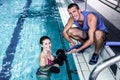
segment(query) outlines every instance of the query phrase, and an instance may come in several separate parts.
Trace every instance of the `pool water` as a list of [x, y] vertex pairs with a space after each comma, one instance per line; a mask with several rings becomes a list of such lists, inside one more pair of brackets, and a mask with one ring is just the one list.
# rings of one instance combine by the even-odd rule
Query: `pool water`
[[[0, 0], [0, 25], [0, 35], [1, 33], [0, 40], [0, 80], [37, 80], [36, 77], [36, 71], [39, 66], [38, 58], [39, 56], [40, 51], [41, 51], [39, 43], [39, 40], [41, 36], [46, 35], [50, 37], [52, 42], [52, 51], [54, 56], [56, 51], [56, 50], [60, 48], [69, 48], [67, 41], [65, 41], [65, 39], [60, 36], [63, 29], [63, 25], [61, 20], [57, 6], [57, 3], [54, 1], [56, 0]], [[52, 74], [51, 76], [51, 80], [69, 80], [68, 77], [66, 66], [65, 62], [63, 66], [60, 66], [60, 73], [58, 74]], [[72, 70], [76, 69], [72, 56], [73, 55], [68, 55], [68, 59], [70, 68]], [[72, 80], [79, 80], [77, 74], [72, 74]]]

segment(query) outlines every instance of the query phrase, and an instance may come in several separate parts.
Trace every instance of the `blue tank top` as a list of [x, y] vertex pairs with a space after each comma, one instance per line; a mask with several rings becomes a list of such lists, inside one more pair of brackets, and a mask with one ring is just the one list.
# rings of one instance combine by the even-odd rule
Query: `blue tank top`
[[92, 13], [96, 15], [94, 16], [96, 16], [98, 20], [97, 21], [97, 28], [95, 29], [100, 30], [101, 30], [107, 33], [108, 33], [108, 31], [106, 27], [100, 17], [101, 16], [96, 13], [92, 12], [82, 12], [82, 13], [84, 17], [84, 19], [83, 26], [82, 26], [77, 22], [79, 21], [74, 21], [74, 23], [78, 28], [87, 32], [89, 28], [87, 24], [87, 18], [88, 14]]

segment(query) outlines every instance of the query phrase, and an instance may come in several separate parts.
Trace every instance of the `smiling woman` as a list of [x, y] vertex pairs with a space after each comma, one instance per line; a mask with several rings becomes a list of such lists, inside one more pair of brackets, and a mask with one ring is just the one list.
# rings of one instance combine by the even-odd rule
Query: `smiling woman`
[[60, 71], [59, 67], [58, 69], [59, 65], [60, 64], [54, 64], [54, 62], [52, 62], [56, 59], [55, 58], [52, 54], [51, 47], [51, 41], [49, 37], [47, 36], [43, 36], [40, 38], [41, 52], [39, 58], [39, 64], [40, 68], [37, 70], [36, 74], [38, 78], [38, 80], [50, 80], [50, 71], [53, 72], [52, 70], [55, 70], [54, 73], [59, 73]]

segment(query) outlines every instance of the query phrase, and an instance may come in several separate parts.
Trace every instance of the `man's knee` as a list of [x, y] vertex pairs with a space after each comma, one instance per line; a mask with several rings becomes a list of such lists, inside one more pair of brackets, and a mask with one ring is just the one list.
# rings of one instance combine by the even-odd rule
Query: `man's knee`
[[97, 30], [95, 33], [95, 38], [98, 40], [102, 40], [103, 39], [104, 41], [105, 37], [105, 32], [101, 31], [102, 30]]
[[62, 33], [62, 34], [64, 37], [66, 32], [69, 37], [72, 33], [71, 29], [66, 30], [68, 31]]
[[67, 32], [68, 35], [70, 36], [74, 34], [73, 29], [68, 29]]

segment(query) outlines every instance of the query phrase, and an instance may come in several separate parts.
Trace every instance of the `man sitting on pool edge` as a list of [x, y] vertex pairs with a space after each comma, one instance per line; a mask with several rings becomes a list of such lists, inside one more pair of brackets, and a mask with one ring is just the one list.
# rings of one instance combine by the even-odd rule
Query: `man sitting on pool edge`
[[[76, 40], [81, 42], [82, 44], [83, 45], [79, 48], [77, 49], [73, 49], [68, 53], [72, 53], [81, 52], [79, 51], [83, 50], [92, 44], [95, 43], [95, 50], [92, 56], [92, 57], [89, 62], [90, 65], [93, 65], [97, 63], [99, 56], [99, 52], [106, 38], [106, 36], [108, 32], [107, 28], [106, 27], [98, 14], [94, 12], [82, 12], [79, 7], [76, 3], [71, 3], [68, 7], [68, 12], [70, 16], [66, 25], [65, 26], [65, 27], [63, 31], [63, 35], [65, 39], [69, 42], [71, 46], [75, 46], [75, 44], [73, 40], [71, 38], [75, 39]], [[78, 27], [72, 27], [72, 26], [74, 24]]]

